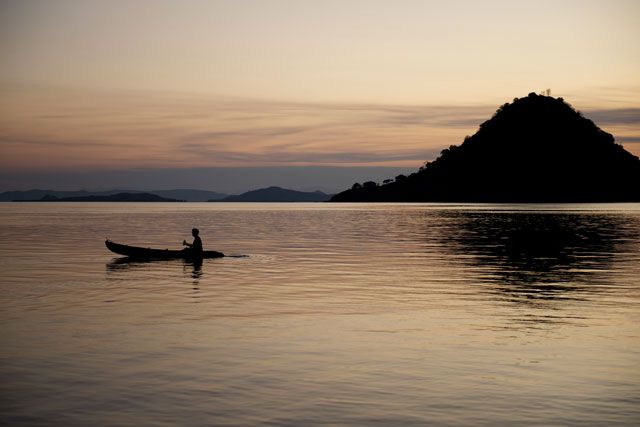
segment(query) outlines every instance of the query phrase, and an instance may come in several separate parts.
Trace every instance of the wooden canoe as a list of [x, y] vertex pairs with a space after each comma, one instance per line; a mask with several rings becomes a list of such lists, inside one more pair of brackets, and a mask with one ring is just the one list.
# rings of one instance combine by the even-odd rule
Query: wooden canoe
[[[142, 259], [193, 259], [194, 257], [190, 248], [186, 248], [181, 250], [159, 249], [147, 248], [118, 244], [107, 239], [105, 242], [106, 247], [111, 251], [117, 254], [133, 258]], [[203, 251], [201, 258], [218, 258], [225, 257], [223, 253], [215, 251]]]

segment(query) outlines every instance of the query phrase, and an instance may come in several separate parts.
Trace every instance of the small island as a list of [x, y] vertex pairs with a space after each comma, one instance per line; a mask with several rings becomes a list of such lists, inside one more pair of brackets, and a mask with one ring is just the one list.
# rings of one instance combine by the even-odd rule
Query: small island
[[237, 195], [230, 196], [220, 199], [208, 200], [211, 202], [324, 202], [329, 200], [331, 196], [320, 191], [308, 192], [299, 191], [281, 188], [282, 187], [271, 186], [271, 187], [254, 190]]
[[562, 99], [531, 93], [526, 97], [502, 105], [490, 120], [483, 122], [475, 134], [467, 137], [460, 146], [452, 146], [442, 151], [439, 157], [408, 176], [402, 175], [384, 181], [383, 185], [373, 182], [357, 183], [351, 188], [332, 197], [331, 202], [635, 202], [640, 201], [640, 160], [614, 141], [614, 137], [601, 129]]
[[116, 193], [118, 194], [106, 195], [93, 195], [70, 197], [58, 197], [50, 195], [46, 195], [39, 199], [33, 200], [16, 200], [14, 201], [27, 202], [184, 202], [184, 200], [172, 199], [159, 196], [154, 194], [146, 193]]

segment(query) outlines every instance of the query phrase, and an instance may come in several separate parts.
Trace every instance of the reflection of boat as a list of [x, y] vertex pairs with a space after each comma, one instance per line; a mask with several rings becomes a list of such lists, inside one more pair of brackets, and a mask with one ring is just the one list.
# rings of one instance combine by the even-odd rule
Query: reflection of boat
[[[108, 249], [114, 253], [136, 259], [192, 259], [193, 257], [192, 251], [188, 248], [181, 250], [157, 249], [137, 247], [133, 246], [118, 244], [106, 239], [105, 244]], [[215, 251], [204, 251], [201, 258], [217, 258], [224, 257], [223, 253]]]
[[191, 271], [195, 274], [201, 274], [203, 262], [203, 259], [175, 258], [171, 259], [149, 258], [138, 258], [126, 256], [111, 259], [106, 265], [107, 271], [112, 272], [136, 270], [142, 270], [152, 265], [154, 269], [173, 268], [177, 265], [181, 265], [185, 272]]

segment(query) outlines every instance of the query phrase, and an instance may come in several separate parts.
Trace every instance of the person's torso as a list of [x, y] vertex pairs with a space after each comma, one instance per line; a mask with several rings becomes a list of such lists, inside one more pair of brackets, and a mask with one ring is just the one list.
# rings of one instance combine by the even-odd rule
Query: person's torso
[[196, 237], [194, 240], [192, 249], [197, 252], [202, 252], [203, 250], [202, 239], [201, 241], [200, 237]]

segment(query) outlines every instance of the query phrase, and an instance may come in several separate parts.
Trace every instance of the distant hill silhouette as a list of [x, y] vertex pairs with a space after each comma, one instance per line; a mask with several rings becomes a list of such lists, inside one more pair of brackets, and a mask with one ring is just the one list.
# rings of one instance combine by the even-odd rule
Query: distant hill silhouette
[[183, 200], [179, 200], [166, 198], [153, 194], [147, 193], [119, 193], [117, 194], [100, 196], [96, 195], [68, 197], [59, 198], [52, 195], [46, 195], [39, 199], [33, 200], [15, 200], [18, 201], [57, 202], [183, 202]]
[[100, 192], [92, 193], [84, 190], [74, 191], [59, 191], [51, 190], [31, 189], [33, 190], [17, 191], [8, 191], [0, 193], [0, 201], [25, 201], [38, 200], [46, 196], [52, 196], [60, 198], [67, 197], [81, 197], [91, 195], [105, 195], [117, 193], [119, 191], [111, 192]]
[[319, 191], [311, 192], [305, 192], [286, 189], [273, 186], [271, 187], [249, 191], [239, 195], [231, 196], [218, 200], [209, 200], [215, 202], [321, 202], [328, 201], [331, 196]]
[[609, 202], [640, 201], [640, 160], [614, 141], [613, 136], [598, 127], [562, 99], [530, 93], [527, 97], [502, 105], [490, 120], [484, 122], [473, 136], [466, 138], [460, 146], [452, 146], [442, 151], [439, 157], [408, 176], [401, 175], [380, 185], [374, 182], [356, 183], [351, 189], [336, 195], [330, 200], [336, 202], [380, 202], [384, 201], [403, 202], [439, 201], [448, 202]]
[[173, 190], [157, 190], [145, 191], [148, 193], [155, 194], [164, 197], [185, 200], [191, 202], [203, 202], [215, 199], [221, 199], [228, 196], [228, 194], [205, 190], [185, 189], [175, 189]]
[[163, 197], [173, 199], [183, 200], [191, 202], [201, 202], [213, 199], [219, 199], [229, 196], [226, 194], [205, 190], [185, 189], [163, 190], [137, 191], [139, 190], [126, 190], [90, 191], [85, 190], [71, 191], [62, 191], [34, 189], [23, 191], [8, 191], [0, 193], [0, 201], [28, 201], [39, 200], [46, 196], [51, 196], [59, 199], [72, 197], [105, 196], [109, 196], [120, 193], [145, 193], [154, 194]]

